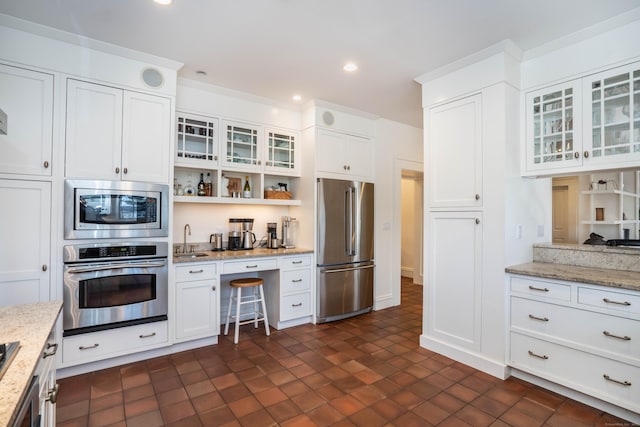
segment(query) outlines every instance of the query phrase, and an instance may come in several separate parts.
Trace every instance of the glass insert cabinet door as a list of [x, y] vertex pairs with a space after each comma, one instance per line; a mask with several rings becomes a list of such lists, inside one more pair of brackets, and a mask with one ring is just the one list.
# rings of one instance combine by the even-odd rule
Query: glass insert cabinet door
[[594, 162], [599, 159], [617, 156], [622, 160], [632, 160], [640, 157], [640, 65], [635, 63], [635, 67], [604, 73], [589, 78], [583, 90], [588, 90], [591, 104], [591, 124], [590, 128], [591, 148], [591, 155]]
[[527, 161], [529, 169], [547, 169], [579, 165], [581, 161], [581, 146], [579, 136], [579, 129], [575, 128], [574, 118], [579, 116], [579, 84], [568, 83], [529, 93], [526, 98], [527, 106], [528, 130]]
[[258, 140], [259, 142], [259, 129], [249, 125], [226, 123], [226, 132], [225, 143], [226, 147], [224, 160], [227, 165], [235, 165], [245, 167], [259, 166], [260, 162]]
[[218, 160], [217, 153], [217, 137], [218, 119], [189, 115], [178, 113], [176, 156], [176, 161], [180, 163], [192, 163], [215, 162]]
[[295, 155], [296, 145], [295, 136], [284, 133], [272, 131], [268, 131], [268, 142], [267, 146], [268, 152], [266, 166], [271, 168], [291, 170], [295, 169], [296, 165]]

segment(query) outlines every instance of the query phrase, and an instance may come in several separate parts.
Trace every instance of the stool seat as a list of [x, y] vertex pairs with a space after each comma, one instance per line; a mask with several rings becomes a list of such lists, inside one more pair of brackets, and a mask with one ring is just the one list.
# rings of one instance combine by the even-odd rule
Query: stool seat
[[239, 279], [235, 279], [230, 281], [229, 285], [232, 287], [241, 288], [252, 287], [261, 285], [264, 283], [263, 279], [259, 278], [241, 278]]
[[[235, 324], [234, 343], [237, 344], [239, 339], [239, 326], [253, 322], [256, 329], [259, 321], [264, 321], [266, 335], [269, 336], [270, 332], [268, 323], [266, 306], [263, 288], [264, 279], [252, 277], [242, 278], [234, 279], [229, 282], [231, 289], [224, 334], [228, 334], [230, 319], [235, 319]], [[246, 304], [253, 305], [253, 313], [245, 313], [254, 315], [252, 319], [241, 321], [241, 306]], [[242, 288], [253, 288], [250, 295], [242, 295]], [[235, 316], [232, 315], [232, 308], [235, 299]]]

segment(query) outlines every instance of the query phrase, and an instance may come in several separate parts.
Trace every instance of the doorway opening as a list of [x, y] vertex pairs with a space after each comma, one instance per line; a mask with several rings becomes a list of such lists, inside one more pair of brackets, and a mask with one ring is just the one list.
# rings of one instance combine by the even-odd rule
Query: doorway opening
[[578, 243], [578, 192], [579, 180], [576, 175], [571, 177], [553, 178], [552, 183], [552, 243]]

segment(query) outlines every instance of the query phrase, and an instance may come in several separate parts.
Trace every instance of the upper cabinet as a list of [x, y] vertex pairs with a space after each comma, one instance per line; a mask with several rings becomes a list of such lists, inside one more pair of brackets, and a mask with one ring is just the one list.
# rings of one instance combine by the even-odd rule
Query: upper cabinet
[[319, 175], [330, 177], [346, 179], [360, 179], [368, 181], [373, 179], [373, 141], [368, 138], [342, 133], [324, 129], [318, 129], [317, 133], [316, 152], [316, 168]]
[[171, 135], [171, 102], [169, 98], [129, 91], [107, 86], [69, 79], [67, 83], [66, 148], [66, 160], [65, 173], [66, 177], [112, 180], [125, 180], [164, 183], [169, 183], [169, 159]]
[[525, 175], [583, 172], [595, 170], [624, 168], [636, 165], [640, 158], [640, 63], [635, 63], [528, 93], [525, 97], [526, 107], [526, 122]]
[[175, 165], [180, 166], [191, 166], [206, 169], [210, 169], [218, 167], [218, 160], [219, 156], [218, 149], [219, 119], [215, 118], [200, 116], [181, 112], [177, 112], [177, 132], [175, 156]]
[[248, 124], [225, 121], [224, 124], [225, 133], [224, 142], [224, 153], [222, 153], [222, 164], [223, 168], [239, 169], [248, 172], [259, 171], [262, 167], [262, 152], [263, 144], [261, 143], [262, 135], [262, 127]]
[[476, 208], [482, 206], [481, 190], [482, 191], [482, 94], [470, 96], [428, 109], [428, 143], [425, 148], [425, 155], [430, 161], [428, 180], [427, 203], [430, 208], [461, 208], [465, 207]]
[[0, 64], [0, 108], [7, 114], [7, 134], [0, 134], [0, 173], [5, 173], [25, 175], [51, 176], [52, 167], [51, 162], [53, 130], [53, 75], [11, 66]]
[[300, 176], [300, 149], [299, 136], [297, 133], [281, 129], [265, 128], [266, 144], [266, 149], [264, 155], [264, 170], [275, 175], [285, 175]]

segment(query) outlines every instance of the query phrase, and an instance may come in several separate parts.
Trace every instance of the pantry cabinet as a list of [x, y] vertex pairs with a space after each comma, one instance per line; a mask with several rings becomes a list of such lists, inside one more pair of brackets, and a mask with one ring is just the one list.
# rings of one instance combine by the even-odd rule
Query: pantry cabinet
[[626, 65], [527, 93], [525, 97], [526, 117], [525, 168], [524, 175], [542, 175], [556, 173], [575, 173], [606, 169], [614, 169], [636, 166], [640, 160], [640, 62]]
[[219, 292], [218, 277], [216, 273], [217, 264], [213, 263], [191, 264], [176, 266], [176, 341], [182, 341], [215, 336], [219, 335]]
[[170, 163], [169, 159], [171, 135], [171, 99], [72, 79], [67, 79], [66, 146], [65, 177], [112, 180], [125, 180], [162, 183], [168, 183]]
[[3, 202], [2, 213], [2, 221], [0, 221], [0, 255], [0, 305], [4, 306], [48, 301], [50, 296], [50, 273], [51, 257], [50, 253], [51, 233], [51, 182], [0, 179], [0, 198]]
[[52, 176], [53, 103], [53, 87], [54, 79], [53, 75], [17, 67], [0, 64], [0, 92], [2, 96], [0, 100], [0, 108], [7, 114], [7, 135], [0, 135], [0, 173], [42, 176]]
[[316, 137], [316, 169], [319, 175], [341, 179], [358, 179], [368, 181], [373, 180], [373, 141], [368, 138], [333, 131], [324, 129], [318, 129]]

